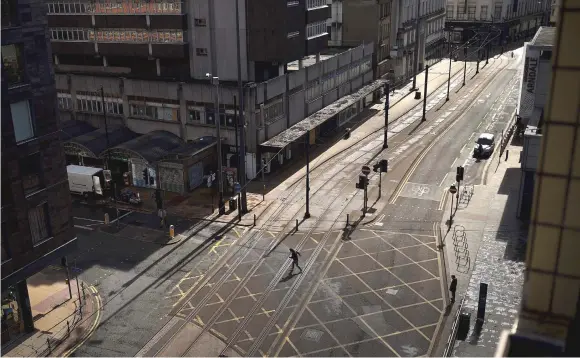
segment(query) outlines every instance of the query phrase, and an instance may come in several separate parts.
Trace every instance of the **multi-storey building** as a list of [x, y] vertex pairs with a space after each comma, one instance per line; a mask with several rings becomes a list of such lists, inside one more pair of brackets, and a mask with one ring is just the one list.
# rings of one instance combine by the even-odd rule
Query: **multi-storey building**
[[[2, 300], [4, 306], [5, 299], [14, 299], [13, 305], [18, 327], [30, 333], [34, 327], [26, 280], [31, 276], [56, 260], [65, 256], [76, 248], [76, 239], [72, 226], [70, 197], [63, 149], [59, 134], [59, 122], [57, 118], [57, 102], [46, 16], [46, 3], [41, 0], [14, 0], [2, 2], [1, 34], [2, 44], [2, 117], [1, 219], [2, 249], [1, 261], [2, 281]], [[19, 332], [10, 329], [12, 322], [6, 322], [3, 314], [2, 323], [2, 341]]]
[[331, 18], [327, 20], [328, 32], [330, 35], [329, 46], [344, 47], [351, 47], [365, 43], [375, 42], [375, 57], [373, 62], [375, 71], [375, 78], [385, 77], [391, 69], [390, 62], [391, 36], [391, 12], [393, 0], [334, 0], [331, 5]]
[[439, 61], [444, 54], [445, 44], [445, 36], [444, 32], [445, 22], [445, 0], [394, 0], [393, 5], [391, 26], [391, 41], [393, 45], [391, 55], [394, 60], [394, 75], [395, 81], [401, 81], [413, 75], [414, 71], [421, 71], [425, 66]]
[[559, 16], [559, 12], [561, 7], [562, 0], [551, 0], [551, 6], [549, 24], [551, 26], [555, 26], [557, 20]]
[[[505, 44], [533, 36], [537, 30], [539, 26], [548, 24], [550, 12], [550, 0], [520, 0], [516, 1], [510, 0], [447, 0], [447, 12], [446, 25], [449, 31], [450, 41], [454, 43], [461, 43], [466, 41], [474, 35], [474, 31], [488, 31], [493, 34], [493, 44]], [[492, 28], [494, 31], [487, 30]]]
[[142, 0], [59, 0], [47, 2], [50, 30], [57, 71], [99, 73], [187, 81], [192, 79], [205, 80], [207, 72], [219, 76], [222, 81], [237, 80], [237, 43], [239, 35], [242, 81], [261, 82], [282, 74], [287, 63], [321, 51], [327, 45], [326, 20], [329, 16], [329, 8], [324, 0], [168, 0], [164, 1]]

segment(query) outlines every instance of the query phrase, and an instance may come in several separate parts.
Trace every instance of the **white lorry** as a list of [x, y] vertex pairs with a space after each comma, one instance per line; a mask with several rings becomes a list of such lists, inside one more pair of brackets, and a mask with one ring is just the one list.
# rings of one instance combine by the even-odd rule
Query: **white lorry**
[[90, 196], [103, 196], [103, 187], [110, 179], [110, 172], [99, 168], [88, 167], [75, 165], [68, 165], [67, 170], [70, 193], [81, 195], [87, 198]]

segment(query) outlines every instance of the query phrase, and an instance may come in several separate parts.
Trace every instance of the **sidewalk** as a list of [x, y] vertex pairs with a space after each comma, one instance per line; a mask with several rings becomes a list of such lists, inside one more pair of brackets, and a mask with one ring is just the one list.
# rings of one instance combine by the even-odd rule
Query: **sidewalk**
[[[440, 337], [432, 355], [443, 356], [461, 300], [465, 297], [462, 311], [471, 314], [469, 334], [466, 341], [456, 341], [452, 351], [452, 356], [493, 356], [503, 330], [511, 328], [515, 322], [522, 297], [522, 288], [524, 277], [525, 242], [527, 235], [527, 224], [516, 218], [521, 171], [519, 158], [522, 147], [509, 144], [507, 148], [509, 152], [509, 158], [505, 162], [505, 154], [499, 159], [497, 153], [489, 159], [487, 171], [487, 185], [475, 185], [472, 198], [462, 198], [453, 219], [450, 232], [448, 224], [450, 213], [449, 197], [447, 200], [446, 211], [441, 227], [445, 250], [448, 283], [452, 274], [458, 278], [457, 301], [448, 310], [449, 314], [443, 318], [439, 331]], [[486, 307], [484, 323], [480, 328], [476, 328], [476, 324], [480, 282], [488, 284]]]
[[[99, 320], [99, 295], [95, 289], [79, 281], [82, 307], [79, 302], [78, 292], [74, 273], [71, 272], [71, 281], [72, 299], [70, 298], [68, 286], [66, 282], [66, 273], [63, 267], [50, 266], [27, 279], [31, 307], [34, 320], [35, 331], [29, 334], [25, 334], [2, 347], [2, 355], [13, 357], [62, 356], [68, 356], [89, 337]], [[85, 287], [84, 294], [80, 287]]]

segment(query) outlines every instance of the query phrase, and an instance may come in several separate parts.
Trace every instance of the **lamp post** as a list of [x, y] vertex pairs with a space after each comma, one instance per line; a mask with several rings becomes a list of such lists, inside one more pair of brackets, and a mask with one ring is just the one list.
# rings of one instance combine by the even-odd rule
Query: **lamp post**
[[384, 113], [385, 111], [384, 119], [385, 123], [384, 136], [383, 150], [384, 149], [388, 148], [388, 126], [389, 106], [389, 85], [388, 81], [385, 85], [384, 89], [385, 95], [385, 102]]
[[464, 67], [463, 82], [463, 86], [465, 86], [466, 82], [466, 71], [467, 53], [467, 49], [465, 46], [464, 51]]
[[428, 77], [429, 65], [426, 65], [425, 68], [425, 77], [424, 90], [423, 107], [422, 120], [420, 121], [425, 122], [426, 120], [426, 105], [427, 95]]
[[214, 117], [216, 124], [217, 145], [218, 165], [218, 172], [217, 170], [218, 178], [219, 197], [218, 200], [218, 210], [220, 215], [225, 214], [225, 208], [223, 198], [223, 181], [222, 174], [223, 170], [222, 159], [221, 136], [221, 121], [219, 107], [220, 98], [219, 93], [219, 77], [213, 76], [209, 73], [206, 73], [206, 77], [211, 80], [211, 84], [215, 86], [215, 112]]
[[456, 189], [455, 185], [451, 185], [449, 189], [449, 191], [451, 194], [451, 206], [449, 223], [449, 227], [451, 227], [452, 222], [453, 218], [453, 198], [455, 193], [457, 193], [457, 187]]
[[416, 17], [415, 40], [415, 45], [413, 71], [413, 83], [412, 87], [409, 91], [415, 91], [418, 89], [416, 85], [416, 78], [418, 70], [418, 63], [419, 41], [419, 37], [420, 15], [420, 0], [417, 0], [417, 12]]
[[449, 66], [448, 75], [447, 92], [446, 101], [449, 101], [450, 87], [451, 70], [452, 62], [452, 54], [450, 50], [449, 55]]
[[239, 20], [239, 8], [238, 1], [236, 0], [235, 3], [236, 23], [235, 21], [237, 31], [236, 42], [237, 68], [238, 82], [239, 110], [239, 119], [242, 127], [240, 129], [240, 146], [238, 151], [239, 165], [238, 171], [241, 188], [240, 198], [241, 200], [239, 204], [242, 213], [247, 213], [247, 209], [246, 182], [246, 165], [245, 142], [245, 128], [243, 94], [243, 89], [241, 65], [240, 45], [241, 39]]
[[304, 216], [305, 220], [311, 217], [311, 215], [309, 211], [309, 194], [310, 190], [309, 181], [309, 161], [310, 163], [309, 148], [310, 144], [309, 143], [309, 132], [307, 132], [305, 136], [306, 164], [306, 210]]

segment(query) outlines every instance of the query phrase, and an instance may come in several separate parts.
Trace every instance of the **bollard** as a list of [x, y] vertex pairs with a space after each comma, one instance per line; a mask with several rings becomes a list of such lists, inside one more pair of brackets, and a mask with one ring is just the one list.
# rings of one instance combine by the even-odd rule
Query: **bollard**
[[296, 226], [295, 230], [298, 231], [298, 227], [299, 223], [298, 224], [298, 219], [296, 219]]
[[169, 234], [170, 238], [172, 238], [173, 239], [175, 235], [174, 234], [174, 225], [170, 225]]
[[509, 150], [504, 151], [506, 152], [505, 159], [506, 162], [508, 159], [509, 154]]
[[67, 335], [70, 335], [70, 324], [68, 320], [67, 321]]
[[52, 353], [52, 351], [49, 338], [45, 339], [47, 340], [47, 344], [49, 352], [50, 353]]
[[347, 212], [346, 217], [346, 227], [350, 226], [349, 225], [349, 215]]
[[253, 226], [256, 226], [256, 222], [257, 218], [256, 220], [256, 215], [255, 213], [253, 217], [254, 219]]
[[106, 212], [104, 215], [104, 221], [106, 225], [108, 225], [110, 221], [109, 216], [108, 212], [107, 214]]

